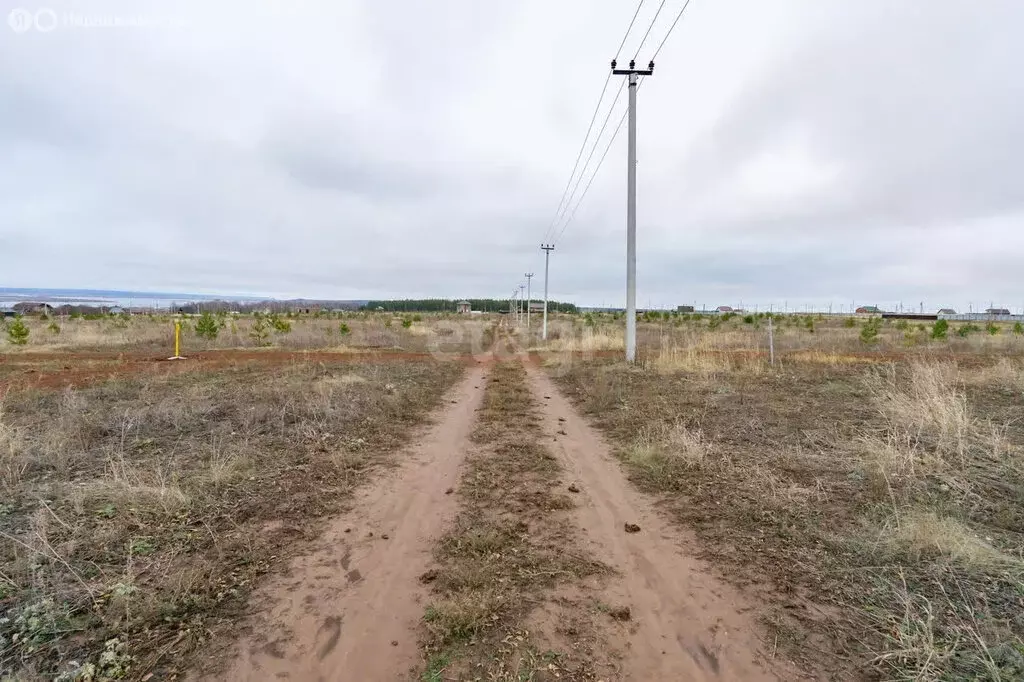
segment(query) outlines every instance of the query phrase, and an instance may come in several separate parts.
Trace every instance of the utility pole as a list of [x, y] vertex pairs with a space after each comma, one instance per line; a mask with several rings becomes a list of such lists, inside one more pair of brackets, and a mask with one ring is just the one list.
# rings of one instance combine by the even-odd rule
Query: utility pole
[[628, 77], [628, 138], [627, 181], [627, 255], [626, 334], [625, 345], [627, 362], [635, 362], [636, 358], [636, 95], [639, 76], [653, 76], [654, 63], [652, 59], [646, 70], [635, 68], [635, 60], [630, 60], [629, 69], [616, 69], [616, 60], [611, 60], [612, 75], [623, 75]]
[[549, 265], [550, 252], [555, 248], [553, 244], [546, 245], [542, 244], [541, 247], [545, 252], [544, 302], [542, 330], [542, 339], [546, 341], [547, 337], [548, 305], [548, 287]]
[[519, 284], [519, 288], [520, 292], [519, 297], [519, 305], [520, 311], [519, 320], [520, 326], [524, 318], [524, 300], [523, 295], [526, 287], [527, 286], [523, 284]]
[[531, 310], [530, 310], [532, 299], [531, 283], [534, 273], [525, 273], [524, 275], [527, 279], [527, 301], [526, 308], [527, 332], [529, 333], [531, 329], [530, 320]]

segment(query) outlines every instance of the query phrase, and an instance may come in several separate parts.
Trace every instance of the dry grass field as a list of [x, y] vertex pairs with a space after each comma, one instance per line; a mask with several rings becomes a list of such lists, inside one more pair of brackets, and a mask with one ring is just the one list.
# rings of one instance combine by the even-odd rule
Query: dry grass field
[[[46, 331], [44, 321], [30, 320], [30, 343], [20, 347], [4, 343], [0, 359], [0, 680], [93, 680], [171, 678], [210, 652], [207, 644], [225, 641], [248, 606], [248, 596], [266, 574], [277, 571], [319, 533], [325, 520], [344, 510], [356, 488], [389, 466], [431, 409], [464, 372], [462, 357], [489, 334], [483, 323], [469, 322], [449, 335], [441, 319], [405, 326], [372, 319], [348, 319], [347, 354], [225, 350], [213, 361], [161, 362], [169, 353], [168, 321], [69, 320], [57, 335]], [[274, 345], [286, 349], [333, 348], [339, 320], [292, 320], [292, 331], [272, 337]], [[227, 348], [236, 334], [202, 342], [187, 334], [185, 348]], [[455, 355], [401, 352], [430, 349], [434, 340]], [[253, 320], [235, 322], [243, 349], [251, 346], [242, 326]], [[71, 386], [38, 380], [40, 376], [66, 376]]]
[[802, 662], [808, 671], [840, 679], [948, 680], [1024, 680], [1024, 338], [1009, 326], [956, 333], [961, 324], [951, 324], [946, 338], [932, 338], [932, 326], [879, 321], [876, 334], [863, 332], [866, 322], [801, 318], [774, 321], [776, 364], [768, 364], [766, 320], [673, 319], [640, 324], [641, 363], [632, 367], [604, 352], [622, 332], [611, 320], [563, 322], [548, 352], [534, 342], [550, 372], [579, 407], [607, 434], [635, 484], [662, 499], [665, 511], [698, 534], [704, 554], [723, 576], [772, 606], [764, 621], [767, 645]]

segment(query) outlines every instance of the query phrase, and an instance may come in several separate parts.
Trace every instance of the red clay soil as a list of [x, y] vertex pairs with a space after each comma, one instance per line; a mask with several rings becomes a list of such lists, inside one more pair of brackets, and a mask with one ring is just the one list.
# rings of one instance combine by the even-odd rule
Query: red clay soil
[[169, 361], [166, 356], [156, 356], [150, 352], [87, 351], [83, 352], [30, 352], [0, 355], [0, 394], [10, 389], [59, 389], [71, 386], [80, 387], [106, 380], [113, 377], [148, 373], [157, 375], [183, 371], [208, 370], [245, 364], [277, 365], [300, 362], [349, 363], [396, 362], [419, 362], [440, 356], [469, 364], [473, 362], [472, 355], [447, 353], [440, 355], [425, 353], [374, 351], [368, 352], [295, 351], [276, 349], [262, 350], [213, 350], [190, 353], [185, 361]]

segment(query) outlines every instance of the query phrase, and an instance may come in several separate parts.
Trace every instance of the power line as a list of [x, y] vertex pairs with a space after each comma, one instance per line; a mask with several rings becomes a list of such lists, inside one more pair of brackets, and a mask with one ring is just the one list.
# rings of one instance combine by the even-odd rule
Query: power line
[[554, 217], [546, 230], [543, 241], [547, 241], [548, 236], [561, 216], [563, 205], [566, 199], [569, 188], [576, 174], [578, 167], [597, 116], [611, 76], [610, 72], [603, 86], [597, 105], [596, 105], [586, 134], [577, 157], [571, 174], [564, 189]]
[[667, 0], [662, 0], [640, 44], [637, 49], [633, 59], [635, 61], [646, 41], [659, 15]]
[[[561, 238], [569, 224], [571, 223], [576, 213], [586, 196], [603, 163], [626, 119], [628, 110], [623, 114], [602, 155], [581, 196], [570, 214], [568, 219], [564, 224], [556, 239], [552, 240], [552, 243], [557, 243]], [[642, 81], [638, 88], [642, 86]]]
[[616, 52], [614, 59], [617, 61], [623, 47], [644, 2], [644, 0], [640, 0], [640, 1], [623, 38]]
[[595, 137], [594, 143], [572, 190], [566, 202], [560, 215], [558, 215], [552, 227], [565, 216], [573, 200], [598, 146], [616, 105], [624, 89], [625, 82], [623, 82], [616, 94], [602, 125], [601, 129]]
[[652, 58], [652, 60], [656, 59], [662, 48], [665, 44], [668, 38], [690, 3], [690, 0], [686, 0], [669, 29], [665, 36], [659, 45]]
[[[627, 113], [625, 112], [619, 122], [601, 157], [595, 170], [584, 189], [584, 191], [570, 213], [568, 218], [560, 230], [556, 239], [552, 239], [551, 243], [558, 242], [568, 226], [572, 221], [576, 213], [583, 201], [601, 166], [621, 128], [626, 119]], [[676, 16], [652, 57], [652, 61], [656, 58], [666, 43], [668, 39], [689, 5], [691, 0], [686, 0]], [[647, 32], [649, 34], [652, 27], [665, 2], [663, 0]], [[637, 51], [637, 55], [648, 37], [645, 33], [645, 37]], [[637, 88], [639, 90], [643, 84], [643, 78]], [[585, 164], [584, 173], [588, 164]], [[569, 202], [571, 205], [571, 198]]]
[[[583, 169], [579, 169], [579, 163], [585, 150], [604, 97], [611, 76], [610, 72], [603, 86], [584, 139], [578, 154], [571, 174], [567, 182], [555, 212], [555, 215], [545, 232], [543, 241], [547, 241], [548, 236], [552, 233], [557, 223], [564, 214], [567, 207], [562, 205], [566, 202], [570, 187], [578, 169], [581, 177], [586, 172], [586, 163]], [[644, 0], [640, 0], [629, 25], [616, 52], [616, 60], [625, 43], [643, 4]], [[571, 203], [571, 197], [567, 200]]]

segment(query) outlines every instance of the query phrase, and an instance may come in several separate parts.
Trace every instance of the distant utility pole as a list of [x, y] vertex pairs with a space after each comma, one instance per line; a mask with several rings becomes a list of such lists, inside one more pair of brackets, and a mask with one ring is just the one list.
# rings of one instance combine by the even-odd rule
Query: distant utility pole
[[526, 287], [527, 286], [523, 284], [519, 284], [519, 288], [520, 292], [519, 297], [519, 309], [520, 307], [519, 323], [521, 326], [524, 316], [524, 305], [523, 307], [524, 300], [523, 295]]
[[524, 275], [527, 279], [527, 300], [526, 309], [527, 331], [529, 334], [531, 321], [530, 320], [531, 310], [530, 310], [532, 299], [531, 283], [534, 273], [525, 273]]
[[628, 138], [627, 181], [627, 268], [626, 317], [626, 336], [625, 340], [626, 360], [631, 363], [636, 361], [636, 95], [639, 76], [652, 76], [654, 67], [653, 59], [646, 70], [636, 69], [634, 60], [629, 61], [629, 69], [616, 69], [616, 60], [611, 60], [612, 75], [623, 75], [628, 77]]
[[542, 339], [547, 341], [548, 302], [548, 288], [549, 262], [550, 252], [555, 248], [553, 244], [542, 244], [541, 247], [545, 252], [544, 295], [543, 324], [542, 322]]

